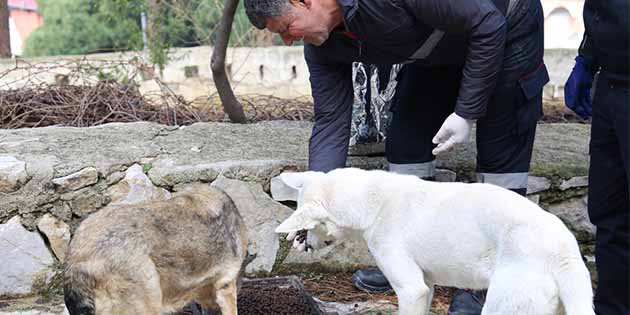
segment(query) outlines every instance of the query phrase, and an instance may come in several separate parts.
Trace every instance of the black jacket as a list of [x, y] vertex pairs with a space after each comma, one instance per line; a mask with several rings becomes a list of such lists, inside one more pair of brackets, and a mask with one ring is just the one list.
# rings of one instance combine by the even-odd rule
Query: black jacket
[[580, 54], [586, 58], [591, 66], [595, 68], [601, 67], [603, 70], [626, 77], [630, 76], [630, 4], [630, 0], [585, 0], [583, 15], [585, 24], [585, 33], [580, 50]]
[[[539, 0], [516, 0], [517, 5], [506, 20], [508, 0], [337, 0], [343, 10], [345, 29], [334, 32], [321, 47], [304, 47], [307, 63], [339, 63], [345, 61], [359, 61], [372, 64], [392, 64], [412, 61], [419, 65], [425, 66], [464, 65], [459, 96], [455, 109], [458, 115], [468, 119], [477, 119], [485, 115], [487, 105], [499, 77], [514, 82], [528, 73], [540, 68], [542, 61], [542, 38], [531, 38], [532, 27], [542, 28], [542, 21], [531, 9], [539, 9]], [[445, 33], [433, 51], [425, 58], [417, 60], [409, 59], [437, 28]], [[320, 84], [329, 84], [331, 89], [340, 84], [333, 82], [320, 82], [311, 74], [311, 81], [316, 81]], [[355, 40], [341, 35], [341, 31], [349, 31], [355, 35]], [[538, 1], [538, 7], [532, 7]]]

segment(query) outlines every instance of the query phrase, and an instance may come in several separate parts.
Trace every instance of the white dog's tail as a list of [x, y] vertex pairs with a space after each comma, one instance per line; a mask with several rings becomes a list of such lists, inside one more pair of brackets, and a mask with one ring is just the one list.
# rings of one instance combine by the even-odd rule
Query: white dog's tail
[[567, 315], [595, 315], [593, 307], [593, 295], [590, 277], [590, 273], [583, 262], [580, 256], [576, 257], [572, 255], [571, 257], [564, 257], [557, 265], [553, 274], [556, 283], [559, 289], [560, 299]]

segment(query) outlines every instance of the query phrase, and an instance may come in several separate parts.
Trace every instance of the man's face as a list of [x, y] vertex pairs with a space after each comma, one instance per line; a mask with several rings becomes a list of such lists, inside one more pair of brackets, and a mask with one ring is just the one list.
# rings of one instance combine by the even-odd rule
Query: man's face
[[308, 0], [304, 2], [297, 2], [291, 1], [291, 7], [284, 12], [280, 17], [273, 19], [267, 19], [267, 29], [274, 33], [278, 33], [286, 45], [292, 45], [294, 41], [304, 40], [304, 42], [318, 46], [322, 44], [328, 39], [329, 33], [323, 15], [323, 11], [317, 5], [313, 5], [312, 1]]

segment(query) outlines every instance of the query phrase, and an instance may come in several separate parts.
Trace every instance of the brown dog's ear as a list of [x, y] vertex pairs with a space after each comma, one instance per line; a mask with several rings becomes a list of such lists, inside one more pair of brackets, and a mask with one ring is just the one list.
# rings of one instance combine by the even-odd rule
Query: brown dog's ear
[[302, 230], [308, 230], [312, 229], [324, 219], [328, 216], [327, 212], [320, 206], [315, 206], [309, 204], [299, 208], [290, 216], [275, 229], [275, 233], [287, 233], [294, 232]]
[[285, 200], [297, 201], [299, 195], [299, 191], [305, 187], [310, 182], [314, 179], [324, 174], [323, 172], [308, 171], [306, 172], [291, 172], [283, 173], [271, 179], [270, 188], [273, 199], [279, 201], [287, 201]]

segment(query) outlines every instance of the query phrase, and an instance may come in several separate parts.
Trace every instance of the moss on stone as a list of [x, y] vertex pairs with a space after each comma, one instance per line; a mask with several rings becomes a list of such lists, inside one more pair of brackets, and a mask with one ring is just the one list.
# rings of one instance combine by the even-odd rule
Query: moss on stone
[[150, 163], [146, 163], [148, 164], [143, 164], [143, 173], [148, 174], [151, 169], [152, 169], [153, 165]]
[[[51, 300], [53, 297], [63, 293], [63, 274], [62, 269], [60, 265], [56, 265], [51, 269], [45, 270], [35, 275], [33, 279], [33, 283], [31, 292], [40, 297], [44, 300], [47, 301]], [[52, 271], [52, 276], [49, 275]]]
[[286, 240], [286, 238], [287, 234], [279, 234], [279, 248], [276, 254], [276, 258], [274, 264], [272, 268], [272, 273], [280, 267], [288, 255], [292, 247], [291, 242]]
[[541, 207], [546, 208], [551, 205], [551, 204], [569, 200], [575, 198], [579, 198], [585, 196], [587, 193], [587, 187], [574, 188], [562, 191], [555, 185], [553, 185], [552, 188], [540, 193], [541, 199]]
[[559, 186], [562, 181], [575, 177], [581, 176], [585, 176], [588, 172], [588, 166], [583, 164], [575, 165], [566, 164], [536, 163], [532, 162], [529, 173], [531, 176], [535, 176], [544, 177], [552, 181], [552, 183], [557, 184], [551, 186]]

